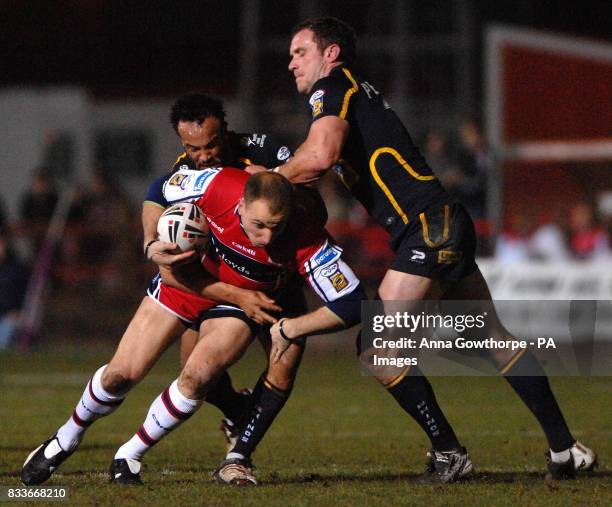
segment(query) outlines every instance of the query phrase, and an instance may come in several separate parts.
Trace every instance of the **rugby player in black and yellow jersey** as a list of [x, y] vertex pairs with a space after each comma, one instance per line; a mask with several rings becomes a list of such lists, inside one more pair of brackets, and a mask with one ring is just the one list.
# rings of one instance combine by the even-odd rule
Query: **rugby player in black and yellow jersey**
[[[388, 230], [396, 257], [377, 290], [379, 297], [386, 301], [436, 300], [442, 299], [491, 301], [489, 289], [475, 262], [475, 233], [471, 218], [462, 206], [451, 199], [437, 179], [392, 108], [384, 99], [377, 85], [363, 79], [352, 71], [356, 56], [356, 36], [352, 28], [337, 18], [326, 17], [306, 20], [294, 29], [290, 46], [289, 70], [293, 73], [298, 92], [307, 95], [311, 125], [306, 139], [291, 160], [275, 169], [295, 183], [313, 182], [333, 165], [340, 178], [378, 224]], [[572, 437], [550, 387], [545, 372], [534, 356], [522, 349], [517, 353], [507, 348], [490, 352], [491, 359], [542, 426], [549, 444], [549, 471], [553, 478], [573, 478], [576, 470], [593, 468], [596, 456]], [[413, 365], [394, 378], [378, 377], [390, 393], [427, 433], [433, 447], [430, 466], [423, 480], [451, 482], [468, 475], [472, 468], [469, 456], [459, 442], [437, 403], [430, 383]], [[496, 315], [489, 315], [492, 336], [498, 340], [515, 339], [503, 327]], [[284, 327], [287, 335], [291, 335], [291, 321], [287, 320]]]

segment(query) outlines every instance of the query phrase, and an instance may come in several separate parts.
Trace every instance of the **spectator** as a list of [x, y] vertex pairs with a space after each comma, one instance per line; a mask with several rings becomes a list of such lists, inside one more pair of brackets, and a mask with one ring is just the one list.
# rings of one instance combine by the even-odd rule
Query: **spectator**
[[602, 225], [606, 233], [608, 242], [608, 256], [612, 261], [612, 190], [601, 191], [597, 198], [598, 204], [598, 215], [600, 216]]
[[37, 224], [46, 224], [52, 216], [58, 200], [58, 195], [52, 180], [45, 168], [39, 168], [35, 174], [29, 189], [21, 198], [20, 209], [20, 215], [23, 220]]
[[9, 346], [15, 334], [19, 324], [20, 318], [20, 312], [27, 287], [28, 275], [28, 271], [26, 267], [16, 256], [11, 245], [10, 239], [5, 230], [0, 230], [0, 350]]
[[495, 248], [495, 255], [497, 259], [503, 262], [512, 262], [525, 261], [529, 259], [529, 240], [530, 226], [528, 216], [523, 213], [516, 213], [508, 216], [508, 223], [501, 234], [498, 236]]
[[45, 237], [47, 226], [54, 212], [58, 199], [58, 195], [53, 182], [46, 168], [40, 168], [35, 171], [34, 176], [29, 188], [22, 196], [20, 202], [20, 217], [23, 223], [24, 229], [28, 237], [27, 256], [30, 261], [34, 260], [39, 252]]
[[119, 278], [119, 266], [124, 267], [128, 265], [132, 256], [133, 245], [129, 241], [133, 236], [127, 233], [126, 228], [130, 228], [134, 222], [128, 200], [112, 183], [102, 169], [96, 169], [93, 174], [91, 182], [81, 198], [83, 231], [80, 237], [79, 254], [80, 260], [90, 268], [96, 270], [98, 281], [108, 286], [114, 286]]
[[427, 134], [424, 145], [424, 154], [427, 162], [434, 172], [445, 188], [453, 187], [457, 178], [460, 177], [459, 170], [456, 163], [452, 159], [449, 154], [448, 148], [447, 137], [444, 131], [440, 129], [434, 129]]
[[567, 246], [566, 238], [563, 229], [558, 225], [558, 220], [554, 220], [547, 214], [542, 214], [538, 220], [539, 225], [532, 234], [529, 240], [529, 251], [530, 257], [537, 260], [550, 261], [556, 261], [567, 260], [570, 256]]
[[576, 259], [586, 260], [601, 259], [608, 257], [610, 253], [607, 234], [604, 228], [596, 223], [593, 207], [588, 203], [582, 202], [577, 204], [570, 210], [569, 221], [570, 243], [571, 252]]
[[489, 154], [486, 148], [484, 138], [477, 123], [472, 119], [466, 119], [460, 125], [458, 131], [459, 142], [458, 157], [459, 172], [454, 183], [452, 192], [457, 199], [464, 204], [474, 219], [486, 218], [487, 179], [491, 163]]

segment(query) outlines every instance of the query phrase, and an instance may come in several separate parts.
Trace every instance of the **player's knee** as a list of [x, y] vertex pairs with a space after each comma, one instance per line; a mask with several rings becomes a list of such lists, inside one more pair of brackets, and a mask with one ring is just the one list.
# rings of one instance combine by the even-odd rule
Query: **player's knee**
[[125, 372], [115, 369], [108, 365], [104, 372], [101, 379], [101, 383], [104, 390], [113, 395], [122, 395], [131, 389], [138, 381]]
[[289, 354], [281, 357], [280, 361], [272, 364], [269, 367], [266, 377], [270, 383], [271, 383], [279, 389], [284, 391], [292, 388], [297, 372], [299, 365], [299, 355], [294, 356]]
[[201, 399], [205, 397], [212, 383], [213, 378], [205, 372], [202, 371], [188, 365], [187, 365], [180, 374], [178, 385], [180, 390], [183, 395], [191, 399]]

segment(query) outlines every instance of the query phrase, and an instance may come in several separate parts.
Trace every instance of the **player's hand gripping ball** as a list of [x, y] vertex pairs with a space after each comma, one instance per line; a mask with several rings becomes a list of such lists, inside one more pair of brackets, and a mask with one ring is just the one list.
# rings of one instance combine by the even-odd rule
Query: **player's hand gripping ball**
[[159, 240], [169, 243], [176, 243], [181, 252], [197, 249], [204, 250], [208, 243], [210, 236], [210, 230], [206, 220], [205, 216], [199, 208], [193, 204], [189, 203], [180, 203], [167, 208], [161, 216], [158, 222], [157, 229]]

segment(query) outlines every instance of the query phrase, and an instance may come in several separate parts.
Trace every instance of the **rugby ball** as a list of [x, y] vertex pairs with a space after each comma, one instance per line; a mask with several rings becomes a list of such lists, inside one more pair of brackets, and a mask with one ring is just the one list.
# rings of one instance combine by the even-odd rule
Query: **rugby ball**
[[184, 252], [195, 249], [203, 250], [208, 243], [210, 231], [204, 214], [196, 205], [189, 203], [180, 203], [169, 207], [163, 213], [158, 221], [157, 230], [159, 240], [170, 243], [176, 243], [179, 250]]

